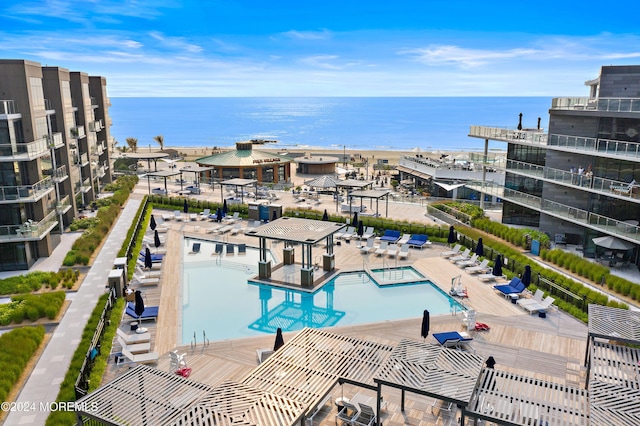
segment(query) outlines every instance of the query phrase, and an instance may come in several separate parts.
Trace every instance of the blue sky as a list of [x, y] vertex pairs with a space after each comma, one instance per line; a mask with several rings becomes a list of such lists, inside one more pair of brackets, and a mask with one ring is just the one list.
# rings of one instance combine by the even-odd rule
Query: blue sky
[[584, 81], [598, 76], [600, 66], [640, 64], [640, 40], [636, 1], [621, 0], [613, 4], [541, 0], [534, 2], [432, 0], [360, 1], [309, 0], [297, 1], [129, 0], [20, 0], [0, 3], [0, 57], [24, 59], [107, 77], [109, 96], [588, 96]]

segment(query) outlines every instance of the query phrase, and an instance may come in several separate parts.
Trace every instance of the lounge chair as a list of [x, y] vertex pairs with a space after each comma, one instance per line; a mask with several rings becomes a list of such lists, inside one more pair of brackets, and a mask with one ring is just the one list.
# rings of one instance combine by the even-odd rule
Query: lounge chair
[[117, 337], [118, 342], [122, 348], [127, 350], [133, 354], [146, 353], [150, 352], [151, 346], [150, 342], [137, 343], [127, 344], [119, 335]]
[[156, 320], [158, 316], [159, 308], [158, 306], [150, 306], [146, 307], [142, 314], [143, 315], [138, 316], [135, 311], [135, 306], [132, 302], [128, 302], [126, 308], [126, 314], [130, 316], [135, 319], [144, 320]]
[[160, 278], [157, 277], [147, 278], [142, 277], [134, 275], [132, 279], [132, 283], [141, 286], [149, 286], [158, 285], [160, 282]]
[[455, 263], [461, 261], [468, 260], [470, 256], [471, 250], [472, 249], [466, 248], [463, 253], [459, 255], [451, 257], [449, 257], [449, 260], [453, 263]]
[[[164, 254], [151, 254], [151, 257], [152, 263], [157, 263], [162, 262]], [[143, 262], [144, 265], [145, 256], [145, 253], [143, 252], [141, 252], [139, 258], [137, 258]]]
[[[145, 265], [144, 263], [144, 259], [142, 259], [138, 258], [138, 259], [136, 262], [136, 266], [137, 266], [144, 269], [142, 270], [148, 270]], [[162, 267], [161, 261], [156, 263], [152, 263], [151, 271], [152, 270], [160, 270]]]
[[246, 254], [246, 244], [238, 244], [238, 255], [245, 254]]
[[220, 228], [215, 231], [217, 233], [223, 234], [228, 232], [232, 230], [233, 226], [230, 224], [228, 225], [226, 225]]
[[237, 212], [233, 212], [235, 213], [231, 216], [227, 216], [223, 218], [223, 221], [230, 223], [233, 223], [239, 220], [240, 219], [239, 214], [241, 213]]
[[146, 270], [146, 271], [142, 269], [139, 264], [136, 264], [134, 275], [136, 275], [143, 278], [158, 278], [162, 275], [161, 271], [157, 270]]
[[194, 221], [198, 220], [198, 214], [194, 213], [190, 213], [189, 215], [189, 219], [192, 221]]
[[495, 281], [498, 278], [503, 278], [500, 276], [501, 277], [496, 276], [491, 273], [487, 273], [485, 274], [481, 274], [477, 276], [480, 281], [487, 282]]
[[182, 220], [181, 211], [179, 210], [174, 210], [174, 218], [176, 221], [180, 221]]
[[533, 296], [530, 298], [522, 298], [518, 300], [517, 299], [517, 304], [521, 306], [527, 305], [530, 304], [534, 304], [542, 302], [544, 294], [543, 290], [537, 289]]
[[376, 248], [375, 253], [377, 255], [382, 256], [386, 254], [389, 242], [387, 241], [381, 241], [381, 242], [380, 246]]
[[140, 354], [133, 354], [129, 351], [123, 347], [122, 354], [131, 362], [143, 364], [154, 363], [158, 361], [159, 356], [157, 352], [151, 352]]
[[167, 233], [169, 229], [170, 228], [164, 225], [158, 225], [155, 230], [160, 234], [165, 233]]
[[610, 189], [614, 192], [616, 192], [622, 194], [630, 194], [636, 184], [636, 183], [635, 179], [630, 182], [630, 183], [623, 185], [610, 185]]
[[395, 257], [397, 256], [399, 252], [399, 248], [397, 244], [389, 244], [388, 247], [387, 251], [387, 255], [390, 257]]
[[396, 245], [401, 246], [405, 244], [411, 239], [411, 235], [409, 234], [403, 234], [401, 238], [397, 241]]
[[226, 247], [226, 252], [227, 256], [231, 256], [235, 255], [235, 246], [232, 244], [227, 244]]
[[384, 234], [382, 235], [380, 239], [381, 241], [385, 241], [391, 243], [397, 243], [400, 238], [401, 234], [401, 232], [400, 231], [390, 230], [385, 230]]
[[168, 214], [162, 214], [162, 218], [165, 222], [166, 221], [170, 220], [174, 218], [174, 215]]
[[[456, 331], [450, 331], [452, 332], [434, 333], [433, 336], [438, 342], [441, 346], [449, 348], [453, 348], [463, 350], [462, 345], [466, 345], [474, 339], [464, 332], [460, 333]], [[470, 346], [468, 346], [471, 350], [475, 352]]]
[[211, 212], [209, 208], [205, 208], [200, 214], [200, 220], [206, 220], [208, 219]]
[[337, 238], [340, 239], [349, 239], [354, 236], [356, 232], [356, 228], [352, 226], [348, 226], [345, 232], [339, 233], [337, 234]]
[[361, 253], [369, 253], [377, 249], [376, 248], [374, 245], [375, 239], [376, 238], [370, 238], [368, 239], [367, 240], [366, 245], [360, 247]]
[[336, 415], [336, 422], [341, 421], [349, 424], [350, 425], [354, 425], [353, 421], [359, 416], [360, 412], [360, 407], [352, 404], [347, 401], [343, 400], [342, 403], [342, 409], [340, 409]]
[[407, 240], [407, 245], [411, 246], [412, 247], [416, 247], [421, 249], [426, 245], [430, 245], [431, 243], [428, 239], [428, 235], [424, 234], [413, 234], [408, 242]]
[[440, 253], [440, 256], [446, 258], [458, 255], [459, 253], [460, 255], [461, 246], [462, 248], [461, 244], [456, 244], [452, 250], [447, 251]]
[[484, 259], [479, 265], [475, 266], [470, 266], [465, 268], [465, 271], [470, 274], [489, 272], [493, 269], [488, 266], [489, 260], [490, 259]]
[[205, 232], [208, 234], [213, 233], [215, 233], [224, 226], [221, 225], [219, 224], [208, 227], [207, 227]]
[[374, 236], [375, 230], [375, 228], [373, 227], [369, 227], [365, 228], [364, 232], [361, 238], [363, 240], [367, 240]]
[[201, 244], [201, 243], [197, 242], [199, 243], [193, 243], [192, 248], [192, 250], [188, 253], [191, 254], [196, 254], [200, 252]]
[[398, 253], [398, 258], [401, 259], [406, 259], [408, 258], [410, 254], [409, 249], [410, 248], [409, 246], [405, 244], [406, 245], [402, 245], [399, 252]]
[[135, 344], [149, 342], [151, 337], [150, 333], [148, 332], [141, 333], [129, 334], [118, 328], [117, 333], [118, 337], [122, 339], [126, 344]]
[[499, 291], [503, 296], [508, 297], [512, 295], [517, 295], [522, 293], [526, 288], [524, 284], [518, 277], [514, 277], [509, 284], [505, 285], [496, 285], [492, 288]]
[[473, 254], [472, 257], [466, 260], [457, 261], [456, 264], [459, 267], [464, 268], [473, 266], [477, 266], [477, 260], [479, 256], [477, 254]]
[[376, 424], [377, 417], [374, 408], [369, 405], [358, 403], [358, 406], [360, 410], [357, 416], [352, 419], [352, 424], [362, 426], [370, 426]]
[[240, 223], [236, 223], [233, 227], [230, 232], [231, 235], [236, 235], [242, 231], [243, 229], [242, 224]]
[[539, 312], [544, 312], [554, 304], [555, 299], [548, 295], [542, 302], [538, 303], [533, 303], [522, 305], [521, 306], [531, 314]]

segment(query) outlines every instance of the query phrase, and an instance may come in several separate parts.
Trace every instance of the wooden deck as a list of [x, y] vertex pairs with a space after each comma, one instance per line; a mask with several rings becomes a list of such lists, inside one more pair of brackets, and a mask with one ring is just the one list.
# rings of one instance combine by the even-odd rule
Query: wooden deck
[[[471, 332], [474, 339], [471, 345], [478, 355], [484, 357], [493, 356], [497, 362], [496, 369], [508, 371], [568, 385], [584, 386], [584, 373], [581, 364], [586, 348], [587, 326], [556, 310], [543, 318], [528, 313], [495, 292], [491, 284], [482, 282], [438, 255], [449, 248], [435, 244], [423, 250], [412, 249], [408, 260], [385, 260], [372, 254], [363, 256], [357, 248], [357, 241], [335, 247], [336, 267], [343, 271], [406, 265], [412, 265], [448, 293], [452, 278], [459, 276], [470, 297], [462, 301], [467, 307], [478, 312], [477, 320], [491, 326], [490, 331]], [[212, 238], [204, 232], [209, 222], [203, 221], [185, 223], [170, 221], [171, 230], [166, 234], [167, 255], [163, 266], [160, 286], [143, 288], [148, 305], [160, 305], [160, 313], [157, 324], [146, 322], [153, 336], [152, 343], [154, 350], [161, 354], [157, 368], [169, 371], [169, 358], [166, 354], [173, 349], [187, 354], [188, 366], [193, 370], [190, 379], [215, 386], [225, 380], [241, 381], [257, 364], [256, 349], [272, 347], [274, 338], [270, 335], [259, 337], [211, 342], [206, 347], [202, 342], [202, 336], [197, 336], [197, 346], [178, 345], [181, 329], [182, 235], [196, 235], [202, 238]], [[400, 392], [382, 390], [387, 405], [382, 414], [384, 425], [413, 425], [446, 424], [447, 416], [453, 418], [455, 414], [431, 408], [434, 400], [424, 397], [408, 394], [404, 413], [400, 411]], [[412, 319], [331, 328], [333, 332], [393, 345], [404, 339], [420, 340], [421, 316]], [[462, 330], [461, 315], [458, 311], [445, 315], [431, 317], [431, 333], [458, 330]], [[316, 416], [317, 424], [334, 424], [335, 407], [329, 404]], [[110, 363], [104, 382], [109, 381], [126, 370], [127, 366]], [[360, 390], [345, 385], [334, 388], [333, 397], [348, 396]], [[242, 242], [257, 245], [257, 239], [241, 235], [221, 237], [230, 242]], [[272, 247], [277, 258], [281, 258], [282, 244]], [[430, 335], [425, 341], [436, 343]], [[285, 332], [285, 341], [293, 336]], [[156, 218], [161, 217], [161, 212], [156, 212]]]

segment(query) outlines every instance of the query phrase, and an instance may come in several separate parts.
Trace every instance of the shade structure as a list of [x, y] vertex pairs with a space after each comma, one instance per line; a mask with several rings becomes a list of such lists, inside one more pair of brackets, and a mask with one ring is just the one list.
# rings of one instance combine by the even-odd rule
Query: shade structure
[[228, 208], [226, 199], [223, 201], [222, 212], [223, 217], [227, 215], [228, 211]]
[[145, 252], [145, 257], [144, 262], [145, 268], [151, 269], [153, 265], [152, 260], [151, 253], [149, 247], [146, 247]]
[[276, 336], [274, 346], [274, 351], [276, 351], [281, 347], [284, 345], [284, 341], [281, 328], [278, 328], [276, 334]]
[[184, 213], [188, 213], [188, 203], [186, 199], [185, 198], [183, 205], [183, 209]]
[[423, 315], [423, 317], [421, 327], [421, 336], [424, 340], [428, 336], [430, 327], [430, 314], [428, 310], [424, 310]]
[[326, 209], [325, 209], [322, 217], [322, 221], [329, 221], [328, 213]]
[[531, 284], [531, 267], [528, 265], [526, 265], [521, 279], [522, 283], [527, 287]]
[[357, 234], [360, 238], [363, 236], [364, 232], [364, 226], [363, 221], [359, 221], [357, 230]]
[[494, 266], [492, 273], [495, 276], [502, 276], [502, 259], [500, 255], [498, 255], [495, 261]]
[[135, 291], [135, 303], [134, 310], [136, 314], [137, 316], [138, 314], [138, 319], [139, 325], [141, 322], [141, 316], [143, 313], [145, 309], [145, 305], [140, 290], [136, 290], [138, 291]]
[[356, 227], [357, 230], [358, 222], [358, 213], [356, 212], [354, 212], [353, 219], [351, 226]]
[[154, 233], [154, 243], [156, 250], [159, 246], [160, 248], [161, 243], [159, 235], [158, 230], [155, 230]]
[[604, 236], [602, 237], [598, 237], [591, 239], [597, 247], [598, 246], [613, 250], [628, 250], [634, 248], [634, 244], [631, 243], [612, 236]]
[[450, 244], [455, 243], [457, 240], [454, 226], [452, 224], [449, 229], [449, 233], [447, 241]]
[[323, 189], [336, 188], [340, 180], [332, 176], [328, 175], [324, 175], [314, 179], [304, 182], [306, 186]]
[[155, 220], [154, 216], [152, 213], [150, 220], [150, 226], [151, 230], [155, 230], [157, 225], [156, 221]]
[[477, 244], [475, 252], [478, 256], [484, 256], [483, 239], [480, 237]]

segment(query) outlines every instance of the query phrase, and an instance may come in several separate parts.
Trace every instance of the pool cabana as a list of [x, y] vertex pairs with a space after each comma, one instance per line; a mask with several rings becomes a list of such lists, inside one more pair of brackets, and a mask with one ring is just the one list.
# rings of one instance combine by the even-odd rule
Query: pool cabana
[[180, 178], [181, 190], [183, 190], [183, 182], [182, 173], [194, 173], [194, 177], [195, 181], [194, 181], [196, 188], [200, 189], [200, 178], [203, 173], [213, 170], [213, 167], [197, 166], [195, 167], [187, 167], [179, 169], [180, 173]]
[[[389, 197], [391, 191], [386, 189], [382, 190], [369, 189], [369, 190], [354, 191], [350, 195], [354, 197], [360, 198], [360, 204], [363, 205], [363, 199], [368, 199], [371, 201], [376, 200], [376, 210], [375, 217], [379, 217], [379, 203], [380, 199], [385, 199], [385, 217], [389, 218], [388, 217]], [[364, 215], [361, 212], [360, 215]], [[351, 199], [350, 202], [351, 205]]]
[[295, 253], [292, 243], [297, 243], [301, 245], [301, 287], [312, 287], [314, 283], [314, 271], [312, 251], [313, 246], [321, 241], [326, 240], [326, 251], [323, 255], [323, 271], [331, 271], [335, 269], [335, 254], [333, 250], [333, 234], [345, 228], [346, 224], [333, 222], [289, 217], [282, 217], [276, 220], [252, 230], [247, 231], [244, 235], [258, 237], [260, 254], [259, 265], [259, 279], [271, 279], [271, 262], [267, 257], [267, 240], [283, 241], [285, 246], [283, 250], [284, 264], [294, 264]]
[[147, 173], [143, 176], [146, 176], [148, 181], [148, 190], [150, 195], [152, 191], [151, 189], [150, 180], [151, 177], [158, 178], [164, 178], [164, 195], [168, 195], [167, 179], [182, 174], [178, 171], [170, 170], [162, 170], [160, 171], [156, 171]]
[[[366, 181], [354, 179], [347, 179], [345, 180], [338, 180], [337, 182], [336, 191], [338, 192], [342, 189], [346, 189], [349, 203], [349, 209], [351, 213], [352, 201], [351, 197], [356, 190], [364, 190], [367, 188], [372, 189], [373, 187], [374, 181]], [[338, 211], [339, 205], [339, 197], [336, 197], [336, 211]], [[362, 208], [362, 198], [360, 207]]]
[[221, 203], [224, 199], [224, 186], [233, 186], [236, 194], [240, 188], [241, 198], [241, 203], [245, 204], [244, 203], [244, 193], [246, 187], [253, 186], [254, 190], [254, 194], [257, 193], [257, 186], [258, 180], [254, 179], [233, 178], [223, 181], [219, 182], [221, 189]]
[[146, 160], [148, 164], [147, 170], [151, 172], [151, 161], [155, 162], [154, 163], [154, 171], [158, 172], [157, 164], [157, 160], [167, 158], [171, 155], [167, 153], [158, 152], [154, 153], [143, 153], [137, 152], [135, 153], [127, 153], [123, 155], [124, 157], [137, 160]]

